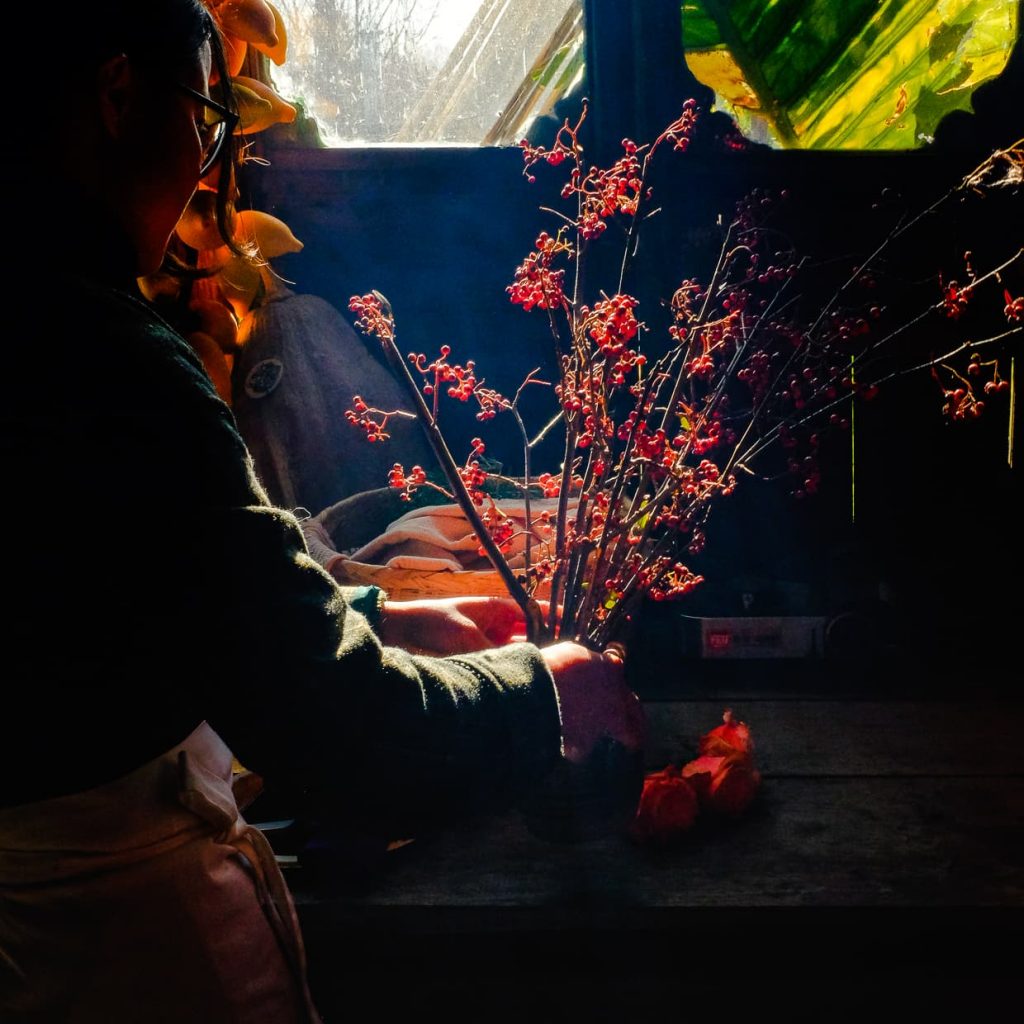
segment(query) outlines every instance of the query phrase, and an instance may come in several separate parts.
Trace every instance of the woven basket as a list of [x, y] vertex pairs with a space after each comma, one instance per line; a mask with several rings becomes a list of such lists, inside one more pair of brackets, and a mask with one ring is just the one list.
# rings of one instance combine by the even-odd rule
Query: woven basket
[[[409, 505], [400, 501], [399, 492], [391, 488], [382, 488], [356, 494], [332, 505], [302, 524], [311, 553], [343, 585], [376, 585], [386, 591], [391, 600], [407, 600], [428, 597], [446, 597], [471, 595], [506, 597], [510, 595], [496, 570], [472, 571], [402, 569], [353, 561], [340, 553], [364, 545], [383, 532], [387, 525], [409, 511]], [[543, 585], [536, 593], [537, 598], [545, 598], [550, 592], [550, 585]]]

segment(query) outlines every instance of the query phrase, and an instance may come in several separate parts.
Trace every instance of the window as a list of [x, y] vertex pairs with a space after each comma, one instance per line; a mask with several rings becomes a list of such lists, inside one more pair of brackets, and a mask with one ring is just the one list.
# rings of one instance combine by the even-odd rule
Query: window
[[633, 123], [639, 135], [670, 118], [690, 75], [714, 93], [714, 108], [730, 115], [747, 138], [776, 147], [818, 149], [910, 149], [930, 142], [940, 120], [953, 110], [969, 110], [974, 89], [1004, 71], [1019, 30], [1018, 0], [646, 0], [642, 5], [595, 0], [279, 0], [291, 36], [288, 62], [272, 72], [281, 93], [302, 100], [327, 146], [378, 143], [494, 145], [513, 144], [583, 80], [585, 59], [597, 66], [588, 70], [586, 90], [605, 110], [616, 107], [607, 124]]
[[582, 72], [582, 5], [580, 0], [280, 0], [280, 10], [289, 27], [290, 50], [287, 62], [272, 72], [276, 86], [282, 94], [300, 99], [316, 121], [325, 144], [335, 146], [353, 143], [427, 143], [498, 144], [516, 141], [534, 117], [547, 112], [558, 97]]

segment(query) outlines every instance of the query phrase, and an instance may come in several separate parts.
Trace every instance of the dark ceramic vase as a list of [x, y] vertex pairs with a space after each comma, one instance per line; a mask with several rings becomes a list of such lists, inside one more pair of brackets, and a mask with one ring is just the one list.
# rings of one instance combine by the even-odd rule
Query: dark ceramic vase
[[622, 832], [634, 818], [643, 787], [644, 771], [643, 752], [629, 750], [617, 741], [607, 739], [600, 742], [586, 763], [578, 764], [562, 759], [521, 806], [526, 824], [533, 834], [548, 841], [570, 843], [598, 839]]

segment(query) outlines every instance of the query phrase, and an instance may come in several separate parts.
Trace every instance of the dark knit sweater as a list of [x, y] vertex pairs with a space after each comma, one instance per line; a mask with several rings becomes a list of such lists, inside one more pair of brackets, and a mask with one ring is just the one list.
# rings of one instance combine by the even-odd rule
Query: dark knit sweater
[[245, 765], [273, 782], [297, 785], [354, 821], [411, 829], [467, 812], [500, 808], [523, 792], [557, 760], [560, 733], [553, 683], [536, 647], [526, 644], [446, 659], [416, 657], [380, 644], [364, 617], [348, 608], [337, 584], [309, 557], [295, 517], [269, 504], [232, 417], [187, 344], [140, 299], [99, 284], [54, 281], [50, 307], [33, 311], [28, 331], [11, 331], [2, 419], [7, 608], [3, 630], [6, 671], [1, 685], [0, 806], [84, 790], [126, 773], [182, 740], [201, 721], [207, 719]]

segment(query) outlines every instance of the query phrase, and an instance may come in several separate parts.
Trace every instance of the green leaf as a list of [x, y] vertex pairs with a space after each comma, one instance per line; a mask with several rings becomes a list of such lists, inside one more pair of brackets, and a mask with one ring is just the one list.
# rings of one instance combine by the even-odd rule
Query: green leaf
[[933, 34], [928, 46], [929, 60], [932, 65], [943, 63], [951, 57], [956, 51], [969, 31], [969, 26], [965, 24], [944, 24]]
[[717, 24], [696, 2], [684, 2], [682, 6], [682, 16], [683, 38], [684, 48], [688, 50], [699, 49], [710, 49], [722, 45], [722, 39]]
[[561, 66], [571, 54], [575, 48], [568, 44], [558, 48], [544, 67], [532, 71], [530, 75], [531, 80], [542, 86], [548, 86], [555, 80]]
[[575, 46], [569, 60], [564, 62], [564, 66], [554, 87], [554, 93], [563, 94], [584, 66], [585, 62], [585, 49], [581, 46]]
[[729, 111], [747, 134], [762, 141], [802, 148], [911, 148], [932, 135], [941, 118], [954, 109], [969, 109], [972, 90], [1003, 71], [1018, 34], [1018, 0], [694, 0], [682, 4], [684, 50], [693, 74], [716, 91], [716, 103]]

